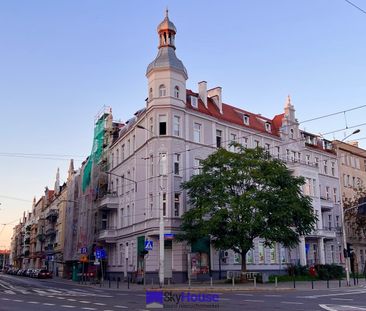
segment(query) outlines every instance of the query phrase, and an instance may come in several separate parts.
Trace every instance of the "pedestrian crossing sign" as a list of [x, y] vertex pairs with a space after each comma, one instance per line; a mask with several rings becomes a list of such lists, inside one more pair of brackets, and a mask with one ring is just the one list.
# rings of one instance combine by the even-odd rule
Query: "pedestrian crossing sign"
[[151, 240], [145, 240], [145, 244], [144, 249], [147, 251], [149, 251], [153, 249], [153, 241]]

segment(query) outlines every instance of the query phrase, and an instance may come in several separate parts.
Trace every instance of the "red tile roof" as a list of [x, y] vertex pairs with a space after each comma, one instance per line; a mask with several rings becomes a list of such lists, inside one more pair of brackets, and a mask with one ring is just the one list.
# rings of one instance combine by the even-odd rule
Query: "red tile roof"
[[[223, 113], [221, 114], [218, 108], [214, 102], [211, 98], [207, 98], [207, 109], [197, 93], [187, 89], [187, 108], [194, 110], [207, 115], [211, 116], [220, 120], [232, 123], [248, 128], [270, 135], [279, 137], [279, 130], [282, 124], [282, 120], [285, 114], [276, 115], [273, 119], [269, 119], [261, 115], [252, 113], [236, 107], [223, 103], [222, 104], [222, 109]], [[190, 95], [198, 97], [198, 108], [192, 107], [191, 102]], [[244, 114], [249, 116], [249, 125], [245, 125], [243, 118]], [[266, 121], [271, 124], [271, 131], [269, 132], [266, 130], [265, 125]]]

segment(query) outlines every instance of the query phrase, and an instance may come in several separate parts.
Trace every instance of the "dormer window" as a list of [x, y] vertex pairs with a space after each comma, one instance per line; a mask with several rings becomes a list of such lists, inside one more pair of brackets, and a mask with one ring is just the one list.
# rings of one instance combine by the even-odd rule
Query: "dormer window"
[[197, 97], [193, 96], [191, 96], [191, 105], [192, 107], [197, 109], [198, 107], [198, 101]]
[[174, 90], [174, 94], [175, 98], [179, 98], [179, 87], [177, 86], [175, 86]]
[[268, 122], [266, 122], [265, 125], [265, 129], [267, 132], [271, 132], [271, 124]]
[[245, 125], [249, 125], [249, 115], [245, 114], [244, 116], [243, 114], [243, 121]]
[[164, 84], [163, 84], [159, 86], [159, 97], [167, 96], [166, 95], [166, 88]]

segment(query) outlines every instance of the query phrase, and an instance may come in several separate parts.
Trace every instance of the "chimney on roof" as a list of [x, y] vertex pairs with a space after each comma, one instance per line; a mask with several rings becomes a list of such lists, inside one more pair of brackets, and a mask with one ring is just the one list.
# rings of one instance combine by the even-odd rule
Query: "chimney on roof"
[[212, 99], [218, 108], [221, 114], [223, 113], [222, 106], [222, 88], [220, 87], [215, 87], [215, 88], [208, 90], [208, 97]]
[[198, 83], [199, 95], [199, 96], [204, 104], [204, 105], [207, 109], [207, 83], [206, 81], [202, 81]]
[[358, 147], [358, 141], [350, 141], [347, 143], [353, 146]]

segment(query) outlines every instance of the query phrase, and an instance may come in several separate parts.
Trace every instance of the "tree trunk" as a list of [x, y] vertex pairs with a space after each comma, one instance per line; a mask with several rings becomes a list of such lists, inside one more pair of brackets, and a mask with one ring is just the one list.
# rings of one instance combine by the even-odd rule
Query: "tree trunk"
[[245, 251], [242, 251], [241, 256], [241, 261], [242, 259], [241, 266], [241, 272], [245, 272], [247, 271], [246, 262], [246, 257], [247, 251], [243, 252]]

